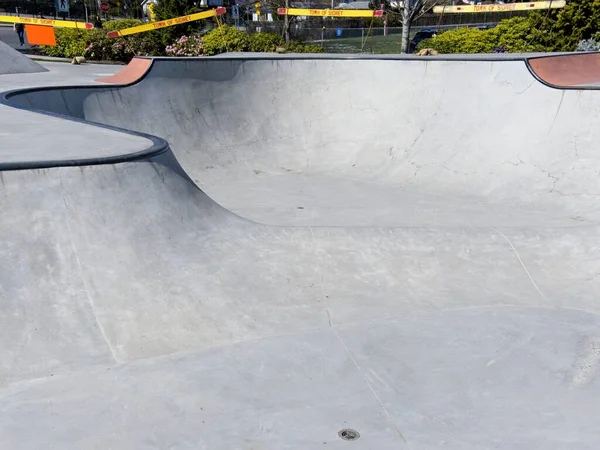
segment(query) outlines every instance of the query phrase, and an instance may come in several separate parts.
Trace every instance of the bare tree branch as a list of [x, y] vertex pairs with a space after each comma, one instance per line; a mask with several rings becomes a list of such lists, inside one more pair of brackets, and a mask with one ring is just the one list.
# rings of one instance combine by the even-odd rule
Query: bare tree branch
[[411, 9], [411, 21], [413, 22], [417, 20], [436, 6], [440, 4], [444, 3], [444, 0], [418, 0], [415, 4]]

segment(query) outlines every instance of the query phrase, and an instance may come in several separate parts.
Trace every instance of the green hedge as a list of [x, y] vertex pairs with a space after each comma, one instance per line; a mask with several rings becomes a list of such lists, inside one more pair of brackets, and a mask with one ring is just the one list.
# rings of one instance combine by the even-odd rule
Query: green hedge
[[530, 19], [525, 17], [516, 17], [502, 21], [497, 27], [486, 30], [481, 30], [473, 28], [461, 28], [442, 32], [434, 37], [421, 42], [417, 49], [432, 48], [441, 53], [490, 53], [501, 48], [507, 52], [524, 52], [551, 51], [537, 36], [541, 33], [536, 27], [532, 27]]
[[508, 52], [516, 53], [549, 51], [548, 47], [544, 44], [540, 38], [543, 32], [531, 23], [533, 18], [519, 17], [504, 20], [494, 28], [487, 31], [491, 38], [494, 42], [496, 47], [501, 47]]
[[91, 60], [108, 60], [126, 62], [132, 59], [135, 54], [149, 56], [158, 56], [164, 54], [164, 48], [160, 41], [160, 34], [155, 31], [137, 34], [121, 38], [110, 38], [106, 37], [107, 32], [145, 24], [141, 20], [128, 20], [104, 21], [102, 29], [84, 30], [61, 28], [55, 30], [57, 46], [40, 46], [39, 50], [42, 55], [71, 58], [82, 55]]
[[249, 51], [254, 52], [275, 52], [277, 48], [283, 45], [284, 41], [282, 37], [278, 34], [265, 32], [266, 33], [255, 33], [250, 35]]
[[[232, 26], [224, 25], [210, 31], [203, 36], [202, 41], [202, 50], [204, 55], [209, 56], [227, 52], [272, 52], [276, 51], [277, 47], [284, 46], [284, 41], [278, 34], [265, 32], [248, 35], [245, 31], [239, 30]], [[285, 51], [292, 53], [323, 53], [323, 48], [317, 45], [291, 41]]]
[[[152, 56], [168, 55], [177, 56], [189, 56], [214, 55], [227, 52], [274, 52], [279, 47], [284, 46], [284, 40], [276, 33], [256, 33], [249, 35], [244, 31], [225, 25], [214, 29], [202, 36], [195, 34], [188, 37], [184, 36], [180, 37], [173, 43], [165, 47], [162, 42], [164, 37], [159, 30], [136, 34], [120, 38], [107, 38], [106, 32], [135, 26], [145, 23], [138, 20], [117, 20], [104, 22], [102, 29], [85, 30], [69, 29], [59, 29], [55, 30], [57, 43], [56, 47], [40, 46], [40, 51], [43, 55], [72, 58], [78, 56], [83, 56], [90, 60], [107, 60], [129, 62], [135, 55]], [[324, 51], [320, 46], [292, 41], [287, 47], [287, 51], [293, 53], [320, 53]]]
[[496, 46], [493, 38], [488, 32], [488, 30], [481, 30], [474, 28], [461, 28], [439, 33], [435, 37], [422, 41], [418, 47], [419, 50], [423, 48], [432, 48], [436, 50], [440, 53], [488, 53], [492, 52]]
[[295, 41], [291, 41], [285, 50], [290, 53], [323, 53], [324, 49], [320, 46], [315, 44], [304, 43]]
[[43, 45], [39, 47], [40, 52], [44, 55], [55, 57], [66, 57], [71, 58], [83, 55], [87, 46], [87, 41], [92, 33], [96, 34], [95, 30], [88, 31], [76, 29], [64, 28], [55, 28], [56, 46], [47, 46]]

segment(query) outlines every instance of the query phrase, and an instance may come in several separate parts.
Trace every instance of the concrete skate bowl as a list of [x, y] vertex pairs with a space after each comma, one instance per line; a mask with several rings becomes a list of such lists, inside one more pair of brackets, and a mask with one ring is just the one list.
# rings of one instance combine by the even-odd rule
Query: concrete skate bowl
[[[0, 438], [12, 448], [132, 448], [375, 448], [380, 449], [597, 448], [600, 438], [596, 424], [600, 330], [598, 315], [599, 262], [597, 121], [600, 92], [593, 89], [556, 89], [539, 82], [526, 60], [263, 58], [155, 59], [144, 77], [130, 86], [40, 89], [10, 93], [7, 103], [158, 136], [172, 148], [131, 161], [3, 172], [1, 240], [3, 324], [2, 333]], [[337, 434], [348, 427], [361, 435], [351, 444]]]

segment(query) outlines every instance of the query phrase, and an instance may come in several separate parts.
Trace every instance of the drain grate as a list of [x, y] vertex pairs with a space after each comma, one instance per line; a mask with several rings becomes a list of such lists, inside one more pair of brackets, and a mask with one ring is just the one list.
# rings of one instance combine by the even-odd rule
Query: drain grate
[[357, 430], [349, 429], [343, 429], [338, 432], [339, 437], [344, 440], [350, 441], [357, 440], [360, 436], [360, 435]]

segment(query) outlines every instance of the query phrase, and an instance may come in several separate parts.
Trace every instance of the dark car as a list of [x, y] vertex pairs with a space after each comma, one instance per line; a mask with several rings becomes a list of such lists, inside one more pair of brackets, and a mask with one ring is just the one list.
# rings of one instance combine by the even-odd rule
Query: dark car
[[414, 37], [410, 40], [409, 49], [409, 53], [414, 53], [419, 43], [426, 39], [431, 38], [437, 34], [436, 30], [429, 29], [425, 29], [417, 32]]

